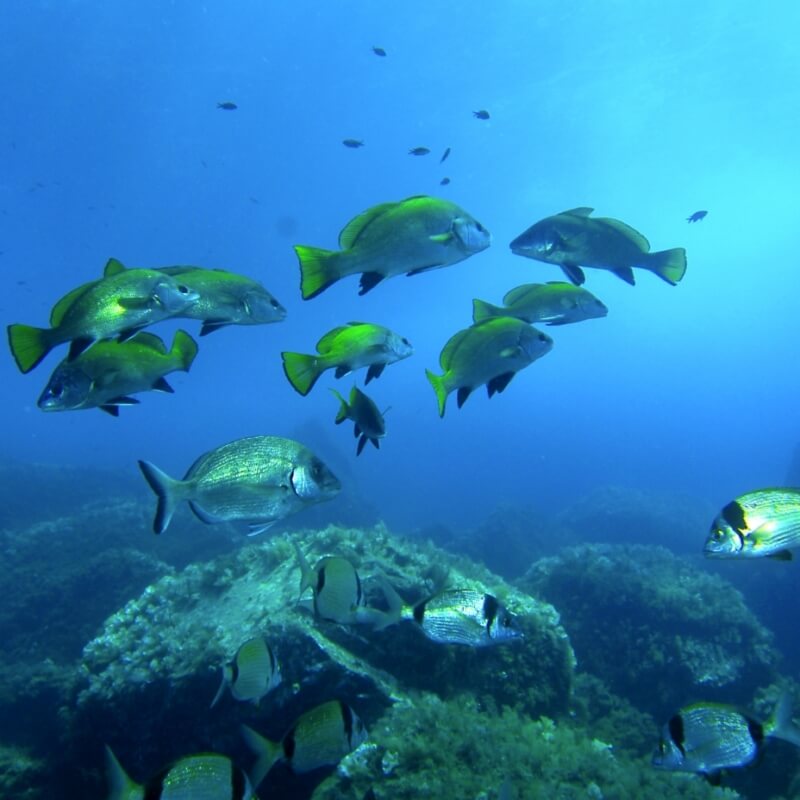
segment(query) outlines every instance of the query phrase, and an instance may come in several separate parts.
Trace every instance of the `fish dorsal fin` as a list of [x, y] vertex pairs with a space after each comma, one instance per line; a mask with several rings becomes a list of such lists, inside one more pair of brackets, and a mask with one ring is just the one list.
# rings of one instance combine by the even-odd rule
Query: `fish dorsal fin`
[[603, 222], [631, 241], [644, 252], [650, 252], [650, 244], [646, 237], [628, 225], [618, 220], [610, 218], [604, 218]]
[[127, 269], [122, 262], [117, 259], [112, 257], [113, 258], [109, 258], [104, 269], [104, 277], [108, 278], [127, 271]]
[[341, 249], [348, 249], [354, 246], [358, 238], [371, 223], [392, 208], [399, 204], [395, 202], [388, 202], [374, 206], [360, 214], [350, 221], [341, 231], [339, 237], [339, 245]]
[[453, 362], [454, 356], [470, 333], [471, 329], [467, 328], [454, 334], [446, 344], [440, 355], [440, 367], [445, 371], [449, 370], [449, 365]]
[[568, 289], [570, 290], [574, 288], [574, 285], [568, 282], [564, 281], [547, 281], [545, 285], [552, 286], [556, 286]]
[[533, 289], [538, 288], [542, 284], [525, 284], [510, 290], [510, 291], [505, 294], [502, 301], [505, 306], [510, 306], [517, 302], [526, 298]]
[[593, 213], [594, 209], [587, 207], [579, 207], [560, 212], [560, 215], [567, 215], [583, 217], [589, 217]]
[[142, 346], [164, 355], [168, 353], [167, 349], [163, 341], [157, 335], [146, 332], [138, 332], [135, 336], [128, 340]]
[[329, 353], [334, 345], [336, 338], [349, 328], [351, 324], [339, 326], [324, 334], [318, 342], [316, 346], [318, 353], [322, 355]]
[[98, 281], [91, 281], [80, 286], [70, 291], [56, 303], [51, 312], [50, 317], [50, 323], [51, 327], [58, 327], [61, 323], [67, 311], [76, 301], [81, 296]]

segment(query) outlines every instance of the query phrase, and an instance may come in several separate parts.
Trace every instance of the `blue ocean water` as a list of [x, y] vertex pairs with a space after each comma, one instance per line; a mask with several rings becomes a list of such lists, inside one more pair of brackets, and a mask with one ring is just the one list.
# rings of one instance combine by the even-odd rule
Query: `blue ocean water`
[[[715, 509], [749, 488], [782, 484], [799, 441], [795, 246], [800, 58], [791, 33], [800, 25], [800, 7], [792, 3], [700, 2], [404, 2], [109, 2], [5, 0], [0, 66], [0, 256], [2, 321], [45, 325], [53, 302], [77, 284], [99, 277], [109, 256], [134, 266], [197, 265], [238, 271], [262, 282], [289, 310], [284, 323], [255, 327], [230, 327], [203, 339], [191, 373], [171, 376], [176, 395], [150, 395], [116, 419], [96, 411], [45, 415], [35, 402], [61, 351], [29, 375], [21, 375], [10, 356], [0, 360], [0, 381], [4, 388], [3, 461], [38, 463], [128, 471], [138, 481], [137, 458], [180, 476], [200, 453], [240, 436], [267, 434], [300, 438], [326, 461], [345, 466], [347, 481], [395, 531], [409, 531], [441, 524], [458, 531], [478, 524], [502, 504], [555, 512], [605, 485], [693, 497]], [[641, 270], [633, 288], [606, 271], [589, 270], [586, 286], [609, 306], [608, 318], [548, 330], [556, 346], [490, 401], [478, 390], [459, 411], [452, 396], [443, 420], [423, 370], [437, 368], [440, 349], [454, 332], [470, 324], [472, 297], [495, 302], [517, 284], [562, 279], [559, 268], [512, 255], [507, 243], [538, 219], [580, 205], [626, 222], [645, 234], [655, 249], [686, 247], [689, 270], [676, 288]], [[312, 301], [301, 300], [294, 243], [334, 248], [343, 224], [371, 205], [419, 194], [448, 197], [469, 211], [493, 233], [492, 247], [460, 264], [412, 278], [395, 277], [359, 298], [356, 277], [343, 280]], [[368, 390], [387, 415], [387, 438], [357, 458], [350, 428], [332, 424], [338, 406], [326, 387], [347, 391], [355, 380], [327, 375], [307, 398], [295, 393], [281, 372], [281, 350], [311, 352], [322, 333], [351, 319], [382, 323], [412, 340], [415, 356], [389, 368]], [[166, 338], [179, 326], [166, 322], [153, 330]], [[707, 208], [706, 219], [689, 226], [686, 216]], [[360, 150], [342, 147], [344, 137], [364, 140]], [[432, 149], [426, 158], [406, 154], [415, 145]], [[217, 109], [220, 101], [236, 102], [235, 112]], [[484, 122], [472, 114], [485, 107], [492, 116]]]

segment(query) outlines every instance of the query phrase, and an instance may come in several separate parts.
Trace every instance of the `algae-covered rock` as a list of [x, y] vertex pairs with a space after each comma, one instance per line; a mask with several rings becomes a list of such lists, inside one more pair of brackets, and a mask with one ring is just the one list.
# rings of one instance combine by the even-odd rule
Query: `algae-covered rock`
[[314, 793], [313, 800], [360, 800], [370, 788], [378, 800], [417, 800], [421, 798], [453, 800], [497, 798], [501, 785], [507, 780], [512, 796], [518, 800], [631, 800], [635, 798], [662, 798], [694, 800], [736, 798], [732, 791], [711, 787], [700, 777], [659, 773], [651, 768], [648, 761], [617, 753], [609, 744], [568, 724], [543, 717], [535, 721], [508, 708], [501, 712], [485, 711], [472, 698], [444, 701], [430, 694], [416, 696], [412, 702], [398, 702], [371, 728], [369, 741], [341, 762], [335, 774], [323, 782]]
[[[381, 600], [377, 582], [370, 578], [380, 571], [403, 592], [426, 592], [431, 578], [446, 569], [450, 584], [476, 586], [498, 592], [511, 611], [519, 615], [526, 638], [517, 644], [479, 649], [440, 645], [428, 641], [412, 622], [403, 622], [379, 632], [315, 621], [308, 611], [297, 607], [299, 572], [289, 536], [275, 537], [204, 564], [190, 566], [178, 574], [164, 576], [108, 619], [99, 635], [85, 646], [82, 663], [83, 685], [69, 720], [70, 738], [99, 751], [103, 742], [110, 742], [133, 771], [145, 774], [173, 756], [210, 747], [229, 753], [240, 752], [239, 723], [245, 720], [269, 737], [279, 738], [298, 713], [335, 696], [350, 703], [368, 726], [383, 715], [390, 703], [408, 700], [409, 692], [421, 687], [451, 698], [467, 692], [488, 708], [512, 705], [530, 713], [558, 713], [567, 707], [574, 657], [554, 609], [508, 586], [482, 568], [450, 556], [429, 545], [408, 542], [391, 536], [382, 525], [368, 531], [330, 527], [320, 532], [305, 532], [296, 538], [310, 561], [330, 552], [347, 556], [357, 565], [372, 605]], [[247, 637], [263, 633], [273, 646], [281, 668], [284, 684], [262, 701], [261, 709], [226, 698], [210, 712], [208, 706], [219, 682], [219, 667]], [[177, 743], [171, 733], [177, 726], [185, 733]]]
[[579, 668], [601, 678], [611, 691], [624, 697], [635, 706], [661, 720], [687, 702], [698, 698], [747, 704], [755, 687], [773, 680], [778, 657], [770, 636], [747, 607], [741, 594], [721, 578], [700, 571], [662, 547], [586, 545], [567, 549], [558, 556], [535, 562], [520, 584], [522, 588], [547, 600], [558, 608], [577, 655]]
[[24, 749], [0, 744], [0, 797], [15, 800], [44, 800], [45, 796], [38, 784], [38, 777], [44, 770], [46, 766], [42, 761], [33, 757], [29, 752]]

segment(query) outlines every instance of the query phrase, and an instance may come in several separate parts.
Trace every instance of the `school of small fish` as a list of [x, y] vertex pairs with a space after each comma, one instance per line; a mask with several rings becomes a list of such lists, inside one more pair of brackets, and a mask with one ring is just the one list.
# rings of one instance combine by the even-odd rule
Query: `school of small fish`
[[[54, 369], [37, 403], [43, 412], [97, 408], [117, 417], [120, 408], [140, 403], [135, 396], [148, 391], [174, 392], [165, 377], [175, 371], [189, 372], [200, 347], [187, 331], [176, 331], [171, 347], [145, 328], [164, 320], [179, 318], [199, 321], [201, 338], [225, 326], [263, 325], [283, 321], [287, 309], [256, 280], [227, 270], [188, 266], [130, 269], [112, 257], [101, 276], [77, 286], [54, 304], [46, 328], [12, 323], [7, 329], [10, 351], [21, 373], [29, 373], [60, 345], [68, 345], [67, 354]], [[512, 254], [560, 267], [569, 282], [526, 283], [506, 292], [500, 305], [474, 298], [471, 325], [453, 334], [440, 352], [441, 375], [425, 369], [442, 418], [451, 392], [460, 408], [475, 389], [485, 385], [489, 397], [504, 391], [516, 374], [552, 350], [553, 339], [533, 325], [561, 326], [607, 316], [608, 307], [584, 287], [587, 270], [606, 270], [635, 286], [635, 270], [650, 272], [674, 287], [684, 278], [688, 262], [683, 247], [653, 251], [644, 235], [620, 220], [594, 216], [593, 208], [577, 207], [539, 219], [509, 243]], [[182, 500], [203, 523], [237, 522], [256, 535], [303, 508], [335, 498], [342, 486], [329, 467], [301, 443], [276, 436], [253, 436], [226, 443], [199, 456], [179, 480], [143, 459], [138, 466], [157, 499], [153, 530], [163, 534]], [[378, 204], [356, 215], [341, 230], [336, 251], [297, 244], [301, 298], [311, 300], [339, 281], [358, 274], [360, 296], [397, 275], [416, 275], [457, 264], [491, 247], [491, 233], [454, 201], [421, 195]], [[361, 627], [369, 633], [407, 622], [436, 644], [476, 648], [523, 641], [521, 623], [494, 595], [475, 587], [445, 586], [408, 604], [383, 575], [375, 576], [387, 608], [368, 607], [357, 567], [342, 555], [324, 555], [312, 566], [295, 543], [300, 579], [298, 606], [310, 612], [318, 623]], [[128, 776], [109, 748], [106, 755], [111, 800], [134, 797], [251, 798], [272, 766], [281, 760], [298, 774], [336, 763], [368, 738], [366, 728], [349, 704], [334, 698], [298, 716], [277, 743], [244, 726], [242, 735], [258, 761], [247, 774], [226, 756], [210, 753], [183, 757], [140, 786]], [[702, 701], [681, 709], [664, 725], [652, 763], [655, 768], [697, 773], [718, 785], [723, 771], [756, 763], [768, 739], [781, 739], [800, 747], [800, 730], [793, 725], [787, 697], [781, 697], [771, 718], [761, 722], [730, 706]], [[702, 551], [708, 559], [791, 559], [800, 542], [800, 488], [780, 487], [749, 491], [725, 505], [712, 523]], [[312, 354], [285, 350], [281, 355], [287, 381], [303, 397], [331, 369], [336, 379], [366, 367], [365, 385], [414, 351], [409, 339], [375, 322], [346, 322], [323, 334]], [[262, 636], [244, 640], [223, 669], [213, 708], [229, 693], [235, 701], [257, 703], [283, 683], [274, 649]], [[352, 422], [358, 456], [370, 442], [377, 450], [386, 434], [385, 414], [365, 392], [353, 385], [348, 398], [331, 388], [339, 404], [334, 423]], [[407, 151], [416, 158], [431, 154], [431, 148], [418, 144]], [[366, 146], [363, 139], [343, 138], [342, 145], [355, 150]], [[690, 224], [704, 220], [709, 212], [699, 209], [685, 219]], [[217, 102], [218, 110], [237, 111], [235, 101]], [[490, 121], [488, 109], [473, 110], [475, 120]], [[371, 52], [384, 59], [388, 51], [376, 45]], [[438, 161], [442, 164], [452, 153], [448, 146]]]

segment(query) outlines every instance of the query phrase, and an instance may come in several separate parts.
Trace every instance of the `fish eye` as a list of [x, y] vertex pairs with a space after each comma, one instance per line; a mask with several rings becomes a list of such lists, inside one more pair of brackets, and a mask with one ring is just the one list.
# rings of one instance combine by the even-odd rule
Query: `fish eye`
[[60, 383], [56, 383], [51, 386], [49, 392], [52, 397], [59, 398], [63, 395], [64, 391], [64, 385]]
[[406, 345], [410, 346], [410, 343], [408, 339], [404, 337], [401, 340], [402, 343]]
[[543, 333], [539, 333], [538, 337], [539, 341], [545, 343], [549, 341], [549, 337]]
[[188, 295], [190, 293], [190, 289], [185, 285], [178, 284], [178, 292], [184, 295]]
[[712, 535], [712, 538], [716, 541], [720, 541], [723, 537], [723, 531], [720, 529], [715, 529]]
[[271, 298], [270, 301], [271, 306], [275, 309], [279, 309], [280, 308], [280, 304], [275, 298]]
[[475, 225], [478, 232], [484, 232], [485, 230], [481, 223], [476, 221]]

